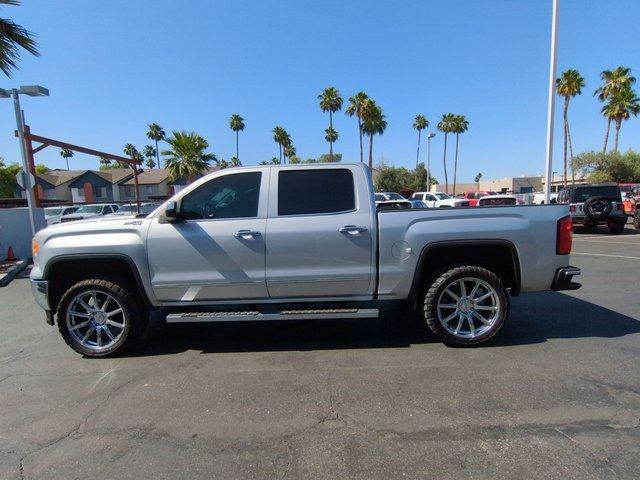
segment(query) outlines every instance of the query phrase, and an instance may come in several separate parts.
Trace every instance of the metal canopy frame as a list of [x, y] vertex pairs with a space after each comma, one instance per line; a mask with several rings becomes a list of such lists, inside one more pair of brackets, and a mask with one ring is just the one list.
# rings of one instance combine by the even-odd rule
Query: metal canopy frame
[[[24, 136], [26, 147], [30, 173], [35, 177], [36, 176], [34, 155], [49, 146], [53, 146], [98, 157], [105, 158], [128, 165], [133, 171], [137, 207], [140, 212], [140, 199], [138, 177], [139, 172], [137, 167], [142, 162], [129, 158], [120, 156], [57, 140], [38, 135], [32, 134], [28, 125], [24, 125]], [[38, 190], [35, 184], [33, 185], [35, 204], [35, 208], [40, 207], [40, 199]], [[33, 142], [41, 143], [34, 149]], [[15, 136], [19, 137], [18, 131], [15, 131]]]

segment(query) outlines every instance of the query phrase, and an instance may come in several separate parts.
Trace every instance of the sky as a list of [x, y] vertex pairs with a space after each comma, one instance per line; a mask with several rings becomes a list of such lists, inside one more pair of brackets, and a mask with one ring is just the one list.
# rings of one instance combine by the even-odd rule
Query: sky
[[[50, 98], [21, 97], [26, 120], [36, 134], [120, 155], [126, 142], [141, 149], [151, 142], [146, 138], [147, 124], [157, 121], [168, 133], [177, 130], [194, 131], [206, 137], [214, 154], [227, 159], [235, 155], [235, 135], [228, 127], [229, 116], [237, 112], [245, 118], [246, 128], [240, 135], [240, 158], [246, 166], [279, 155], [271, 133], [275, 125], [286, 127], [301, 158], [316, 157], [329, 151], [323, 136], [329, 117], [319, 109], [317, 95], [326, 87], [335, 86], [346, 99], [362, 89], [382, 106], [389, 125], [383, 136], [374, 138], [374, 161], [411, 168], [416, 162], [417, 132], [411, 128], [415, 114], [424, 114], [431, 124], [427, 131], [433, 131], [443, 113], [465, 114], [471, 125], [460, 140], [459, 181], [471, 181], [480, 171], [485, 179], [525, 175], [542, 175], [544, 171], [552, 0], [322, 0], [253, 0], [217, 1], [113, 0], [106, 2], [83, 0], [24, 0], [20, 7], [3, 6], [0, 14], [36, 33], [42, 56], [24, 54], [14, 77], [0, 80], [0, 88], [38, 84], [50, 88]], [[602, 148], [605, 124], [593, 91], [598, 87], [600, 71], [626, 65], [640, 78], [640, 3], [636, 0], [560, 0], [557, 72], [576, 67], [587, 80], [583, 94], [572, 101], [569, 112], [575, 153]], [[12, 103], [0, 101], [0, 153], [6, 163], [20, 160]], [[340, 136], [333, 148], [347, 161], [359, 160], [357, 121], [338, 111], [333, 122]], [[624, 123], [620, 136], [620, 149], [640, 149], [640, 117]], [[554, 171], [562, 170], [562, 101], [556, 101]], [[434, 176], [443, 181], [443, 135], [438, 133], [431, 143], [431, 163]], [[36, 155], [36, 161], [52, 168], [66, 168], [58, 149], [50, 146]], [[69, 161], [72, 169], [98, 168], [98, 158], [77, 154]], [[420, 160], [427, 161], [425, 135]], [[453, 155], [448, 156], [449, 170], [453, 170]]]

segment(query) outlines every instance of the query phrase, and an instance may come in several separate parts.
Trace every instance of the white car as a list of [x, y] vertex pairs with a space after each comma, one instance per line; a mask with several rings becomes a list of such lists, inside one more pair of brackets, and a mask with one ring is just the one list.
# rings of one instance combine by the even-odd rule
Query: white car
[[393, 192], [375, 192], [375, 201], [376, 205], [382, 209], [408, 209], [412, 208], [411, 202], [397, 193]]
[[56, 207], [47, 207], [44, 209], [45, 219], [48, 225], [53, 225], [61, 222], [61, 217], [75, 212], [80, 208], [77, 206], [58, 206]]
[[85, 219], [94, 217], [107, 215], [118, 211], [120, 205], [114, 204], [90, 204], [81, 206], [76, 212], [71, 214], [62, 216], [61, 219], [61, 223]]
[[[129, 205], [123, 205], [115, 212], [105, 216], [111, 217], [122, 216], [134, 216], [138, 215], [138, 210], [136, 204]], [[160, 204], [154, 203], [141, 203], [140, 210], [140, 214], [146, 215], [150, 213], [160, 206]]]
[[490, 206], [508, 206], [519, 205], [520, 202], [516, 196], [512, 195], [498, 194], [499, 195], [482, 196], [478, 201], [477, 207]]
[[[533, 194], [533, 198], [532, 203], [535, 204], [540, 205], [545, 203], [545, 193], [539, 193], [539, 192]], [[557, 203], [558, 193], [550, 193], [550, 203]]]
[[470, 204], [469, 200], [462, 198], [454, 198], [443, 192], [417, 192], [412, 195], [411, 200], [421, 200], [430, 208], [464, 207], [468, 207]]

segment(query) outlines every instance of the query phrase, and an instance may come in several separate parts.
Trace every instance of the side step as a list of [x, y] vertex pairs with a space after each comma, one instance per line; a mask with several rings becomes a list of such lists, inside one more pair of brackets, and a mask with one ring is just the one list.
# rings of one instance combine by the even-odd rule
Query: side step
[[304, 309], [252, 311], [222, 311], [200, 312], [177, 312], [169, 314], [166, 319], [167, 323], [212, 322], [249, 321], [276, 320], [300, 320], [323, 319], [343, 319], [366, 318], [377, 318], [379, 315], [379, 309], [335, 308], [336, 309]]

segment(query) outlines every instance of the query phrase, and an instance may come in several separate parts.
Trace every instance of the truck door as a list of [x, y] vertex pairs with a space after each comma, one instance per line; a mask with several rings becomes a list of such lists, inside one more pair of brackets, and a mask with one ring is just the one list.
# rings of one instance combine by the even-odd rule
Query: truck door
[[183, 218], [179, 223], [160, 223], [157, 217], [153, 219], [148, 235], [147, 248], [152, 285], [158, 300], [170, 302], [188, 302], [243, 299], [260, 299], [268, 297], [265, 278], [265, 259], [266, 195], [260, 193], [268, 188], [269, 169], [233, 171], [215, 177], [185, 195], [180, 201], [180, 214]]
[[[375, 233], [373, 198], [366, 185], [364, 173], [355, 167], [325, 167], [297, 169], [287, 167], [272, 169], [267, 237], [266, 275], [269, 294], [271, 298], [315, 298], [373, 296], [375, 259], [373, 249]], [[355, 181], [354, 176], [359, 176], [360, 182]]]

